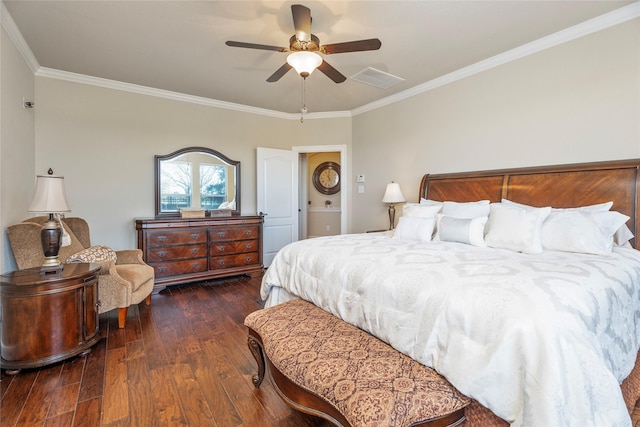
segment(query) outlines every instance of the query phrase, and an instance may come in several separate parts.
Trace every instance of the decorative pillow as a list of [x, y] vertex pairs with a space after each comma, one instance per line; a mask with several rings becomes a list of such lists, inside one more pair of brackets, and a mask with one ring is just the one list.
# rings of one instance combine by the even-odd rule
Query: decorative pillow
[[440, 210], [441, 206], [437, 205], [428, 205], [416, 203], [406, 203], [403, 208], [403, 216], [406, 217], [434, 218]]
[[544, 250], [551, 250], [602, 255], [611, 254], [614, 242], [614, 234], [630, 217], [614, 211], [562, 210], [558, 210], [551, 213], [544, 223], [542, 229], [542, 242]]
[[463, 243], [481, 247], [486, 247], [484, 239], [484, 231], [485, 225], [488, 220], [488, 216], [470, 219], [456, 218], [442, 215], [438, 215], [437, 224], [437, 239], [443, 241], [449, 241]]
[[490, 211], [489, 205], [489, 200], [480, 200], [482, 201], [470, 202], [460, 202], [444, 201], [442, 209], [442, 214], [446, 216], [457, 218], [468, 219], [483, 217], [488, 216]]
[[536, 208], [529, 207], [527, 208], [507, 204], [495, 203], [490, 205], [489, 228], [485, 240], [486, 245], [490, 247], [507, 249], [524, 253], [532, 254], [541, 253], [543, 249], [541, 240], [541, 234], [542, 224], [549, 215], [552, 207]]
[[410, 217], [402, 216], [399, 220], [394, 234], [394, 238], [409, 240], [415, 240], [423, 242], [427, 242], [431, 241], [436, 220], [435, 217], [426, 218], [416, 217]]
[[98, 263], [100, 262], [111, 261], [115, 262], [117, 260], [117, 256], [115, 252], [111, 248], [104, 246], [98, 245], [79, 251], [67, 258], [66, 263], [89, 263], [93, 262]]

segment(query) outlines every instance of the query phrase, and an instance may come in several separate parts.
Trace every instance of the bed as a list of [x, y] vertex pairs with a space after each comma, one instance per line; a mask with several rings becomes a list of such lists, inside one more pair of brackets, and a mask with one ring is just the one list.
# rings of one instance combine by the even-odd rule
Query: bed
[[[630, 160], [423, 176], [416, 203], [407, 206], [395, 232], [369, 233], [318, 238], [292, 243], [279, 252], [263, 278], [261, 294], [269, 306], [299, 297], [370, 333], [446, 377], [459, 390], [476, 401], [467, 414], [467, 426], [632, 426], [630, 414], [639, 398], [639, 369], [635, 367], [640, 341], [640, 255], [638, 239], [631, 237], [638, 229], [638, 191], [640, 159]], [[609, 247], [582, 229], [584, 217], [599, 225], [596, 231], [612, 241]], [[487, 211], [491, 213], [482, 221], [471, 210]], [[478, 228], [485, 241], [477, 242]]]

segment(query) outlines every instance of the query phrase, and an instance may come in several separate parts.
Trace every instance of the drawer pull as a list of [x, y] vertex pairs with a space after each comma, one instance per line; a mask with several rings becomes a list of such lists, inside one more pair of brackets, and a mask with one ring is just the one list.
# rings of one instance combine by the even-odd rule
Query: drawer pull
[[192, 248], [191, 251], [192, 254], [196, 254], [199, 253], [200, 249], [196, 247], [197, 248]]
[[245, 259], [246, 262], [250, 262], [252, 259], [252, 257], [251, 256], [247, 256]]
[[192, 265], [192, 269], [194, 270], [198, 269], [200, 265], [198, 264], [200, 263], [193, 263]]
[[193, 233], [192, 235], [191, 233], [191, 238], [194, 240], [198, 239], [200, 235], [199, 233]]
[[217, 245], [217, 250], [220, 252], [225, 252], [226, 250], [226, 245], [219, 245], [218, 247]]
[[158, 272], [163, 273], [167, 271], [167, 268], [165, 267], [158, 267]]
[[246, 236], [251, 236], [253, 234], [253, 230], [246, 230], [245, 233]]
[[252, 244], [250, 243], [246, 243], [245, 246], [248, 250], [249, 249], [252, 247]]
[[226, 231], [220, 231], [217, 233], [219, 237], [225, 237], [227, 233]]
[[157, 253], [157, 256], [160, 258], [164, 258], [166, 256], [166, 252], [165, 251], [161, 251]]
[[157, 239], [159, 242], [163, 242], [167, 240], [167, 236], [163, 235], [159, 235], [161, 236], [157, 236]]
[[217, 261], [219, 265], [224, 265], [226, 264], [225, 260], [221, 259]]

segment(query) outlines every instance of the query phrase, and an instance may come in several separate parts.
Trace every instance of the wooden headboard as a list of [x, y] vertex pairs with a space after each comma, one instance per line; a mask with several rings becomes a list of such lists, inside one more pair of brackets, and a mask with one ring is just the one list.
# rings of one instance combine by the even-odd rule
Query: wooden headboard
[[[613, 209], [631, 217], [627, 223], [634, 235], [640, 228], [638, 213], [638, 196], [640, 159], [625, 160], [522, 168], [439, 174], [427, 174], [423, 176], [420, 186], [419, 197], [434, 200], [464, 202], [488, 199], [492, 202], [499, 202], [502, 198], [539, 207], [548, 206], [560, 208], [575, 207], [613, 201]], [[640, 239], [630, 241], [636, 249], [640, 249]]]

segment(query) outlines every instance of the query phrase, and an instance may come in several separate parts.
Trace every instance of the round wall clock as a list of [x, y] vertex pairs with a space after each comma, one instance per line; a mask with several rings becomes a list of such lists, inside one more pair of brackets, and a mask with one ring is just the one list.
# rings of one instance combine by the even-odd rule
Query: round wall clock
[[334, 162], [323, 162], [316, 167], [313, 173], [312, 180], [314, 187], [321, 193], [327, 195], [333, 195], [340, 191], [340, 165]]

